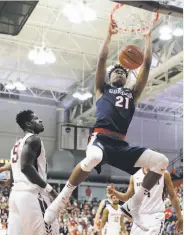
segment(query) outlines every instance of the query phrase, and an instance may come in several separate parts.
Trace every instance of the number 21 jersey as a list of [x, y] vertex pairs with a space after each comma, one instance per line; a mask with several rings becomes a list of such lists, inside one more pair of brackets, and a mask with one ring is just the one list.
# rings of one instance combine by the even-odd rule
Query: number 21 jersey
[[130, 124], [135, 111], [135, 107], [134, 103], [132, 90], [128, 88], [120, 87], [115, 87], [105, 83], [104, 87], [104, 91], [102, 97], [97, 100], [96, 105], [97, 110], [96, 111], [97, 120], [95, 126], [94, 124], [94, 128], [105, 128], [114, 131], [119, 132], [124, 135], [126, 135], [128, 128]]

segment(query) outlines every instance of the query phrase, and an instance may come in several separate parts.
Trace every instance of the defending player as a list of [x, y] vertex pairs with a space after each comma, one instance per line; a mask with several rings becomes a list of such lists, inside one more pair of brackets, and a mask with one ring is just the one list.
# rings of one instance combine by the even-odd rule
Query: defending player
[[40, 133], [44, 131], [44, 127], [42, 121], [30, 110], [20, 112], [15, 119], [24, 132], [24, 136], [19, 140], [15, 144], [11, 152], [11, 167], [13, 175], [14, 183], [10, 196], [9, 201], [9, 218], [8, 235], [18, 235], [22, 234], [27, 235], [56, 235], [59, 233], [58, 228], [56, 222], [50, 226], [44, 223], [43, 216], [45, 211], [47, 207], [50, 202], [49, 195], [54, 198], [58, 195], [53, 189], [46, 181], [46, 160], [44, 146], [39, 136]]
[[102, 234], [102, 231], [105, 225], [105, 230], [104, 235], [119, 235], [121, 234], [121, 230], [124, 234], [126, 231], [124, 221], [124, 217], [121, 210], [119, 205], [118, 204], [119, 201], [116, 196], [112, 195], [111, 196], [112, 204], [107, 205], [103, 212], [101, 224], [100, 228], [100, 235]]
[[128, 202], [123, 205], [122, 209], [125, 214], [130, 217], [133, 217], [134, 223], [141, 227], [142, 230], [148, 230], [147, 226], [144, 224], [139, 215], [140, 204], [144, 197], [145, 191], [149, 191], [161, 177], [168, 164], [168, 160], [163, 154], [141, 147], [131, 147], [125, 140], [128, 128], [134, 115], [135, 107], [143, 90], [146, 85], [148, 78], [152, 59], [151, 36], [150, 32], [145, 35], [145, 50], [143, 63], [138, 75], [136, 85], [131, 89], [126, 87], [128, 73], [121, 65], [115, 65], [109, 73], [109, 81], [105, 83], [106, 71], [106, 63], [109, 52], [109, 45], [112, 35], [118, 32], [116, 25], [110, 25], [108, 32], [99, 56], [96, 73], [96, 108], [97, 120], [94, 126], [90, 141], [87, 147], [86, 156], [74, 169], [67, 183], [60, 194], [48, 208], [46, 211], [44, 218], [46, 222], [50, 224], [57, 216], [60, 210], [65, 207], [74, 189], [88, 177], [93, 168], [98, 167], [98, 171], [101, 165], [106, 163], [129, 173], [133, 174], [141, 167], [146, 167], [150, 169], [150, 171], [144, 179], [142, 184], [137, 192]]
[[[165, 214], [165, 206], [163, 198], [163, 190], [165, 185], [167, 191], [170, 197], [171, 202], [176, 212], [178, 220], [176, 223], [176, 229], [182, 232], [183, 226], [183, 218], [181, 212], [180, 205], [175, 192], [171, 179], [169, 172], [165, 171], [164, 175], [161, 178], [157, 183], [150, 191], [146, 193], [140, 209], [140, 215], [142, 219], [149, 227], [149, 231], [145, 232], [141, 231], [139, 227], [134, 223], [131, 231], [131, 235], [135, 235], [139, 234], [144, 235], [156, 235], [161, 234], [164, 228]], [[149, 171], [148, 169], [140, 169], [137, 173], [132, 176], [131, 175], [129, 187], [126, 193], [122, 193], [115, 190], [113, 185], [108, 186], [108, 192], [111, 194], [116, 196], [121, 201], [125, 202], [135, 194], [139, 189], [143, 181], [144, 177]]]

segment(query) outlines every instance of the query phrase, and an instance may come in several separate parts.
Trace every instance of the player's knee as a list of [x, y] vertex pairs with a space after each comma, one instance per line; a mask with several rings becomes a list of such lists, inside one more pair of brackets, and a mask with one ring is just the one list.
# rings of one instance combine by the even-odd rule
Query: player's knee
[[151, 165], [150, 170], [154, 172], [159, 174], [163, 174], [164, 172], [167, 168], [169, 164], [169, 161], [167, 157], [163, 154], [156, 152], [154, 152], [153, 160], [151, 161], [152, 163], [152, 167]]
[[86, 158], [84, 158], [81, 162], [81, 167], [83, 171], [85, 171], [89, 172], [102, 161], [103, 156], [103, 152], [99, 147], [95, 146], [92, 146], [88, 147], [88, 148], [86, 152]]

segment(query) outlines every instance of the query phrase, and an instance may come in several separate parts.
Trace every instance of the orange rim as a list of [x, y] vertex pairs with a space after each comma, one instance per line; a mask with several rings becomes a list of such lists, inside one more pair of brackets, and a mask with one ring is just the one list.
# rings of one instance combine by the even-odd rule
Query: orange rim
[[[115, 22], [113, 18], [114, 13], [121, 7], [125, 5], [126, 4], [116, 4], [116, 5], [113, 9], [110, 14], [110, 22], [113, 23]], [[146, 30], [146, 29], [150, 27], [144, 27], [142, 28], [138, 28], [137, 30], [131, 29], [132, 30], [124, 29], [122, 30], [125, 32], [129, 32], [127, 31], [133, 32], [138, 31], [138, 32]], [[154, 19], [152, 23], [153, 25], [156, 24], [160, 16], [160, 14], [156, 12], [155, 15]]]

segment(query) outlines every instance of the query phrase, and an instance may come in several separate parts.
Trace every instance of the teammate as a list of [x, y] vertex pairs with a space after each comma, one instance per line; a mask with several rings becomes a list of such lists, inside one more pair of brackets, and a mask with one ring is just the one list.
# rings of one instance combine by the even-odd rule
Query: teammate
[[11, 167], [13, 175], [14, 183], [10, 196], [9, 201], [9, 218], [8, 235], [21, 235], [19, 234], [28, 235], [55, 235], [59, 233], [56, 221], [50, 227], [44, 222], [43, 217], [45, 210], [50, 202], [49, 196], [54, 198], [58, 195], [53, 189], [46, 181], [46, 160], [44, 146], [38, 134], [44, 131], [44, 127], [42, 121], [30, 110], [20, 112], [15, 119], [24, 132], [24, 137], [17, 141], [14, 146], [11, 152]]
[[121, 230], [124, 234], [126, 231], [124, 221], [124, 217], [121, 210], [119, 205], [118, 204], [119, 201], [116, 196], [112, 195], [111, 196], [112, 204], [108, 204], [106, 208], [103, 211], [102, 219], [100, 228], [100, 235], [102, 234], [102, 230], [104, 227], [105, 225], [105, 230], [104, 235], [119, 235], [121, 234]]
[[[178, 220], [176, 224], [176, 229], [182, 232], [183, 226], [183, 218], [181, 212], [180, 206], [172, 183], [170, 175], [168, 171], [165, 171], [164, 175], [161, 178], [153, 188], [145, 196], [140, 209], [140, 213], [142, 220], [146, 222], [149, 227], [149, 231], [145, 232], [141, 231], [139, 227], [134, 223], [131, 231], [131, 235], [139, 235], [137, 234], [146, 235], [156, 235], [161, 234], [164, 228], [165, 214], [165, 204], [163, 198], [164, 184], [170, 197], [171, 202], [176, 212]], [[108, 192], [111, 194], [116, 196], [121, 201], [125, 202], [135, 194], [139, 189], [143, 181], [144, 177], [149, 171], [149, 170], [145, 168], [141, 169], [130, 178], [130, 182], [129, 187], [126, 193], [121, 193], [115, 190], [113, 185], [108, 186]]]
[[95, 216], [94, 221], [94, 230], [97, 232], [99, 230], [100, 226], [101, 218], [103, 214], [104, 209], [109, 205], [111, 205], [112, 202], [111, 201], [110, 195], [107, 193], [107, 199], [102, 200], [100, 203]]
[[145, 36], [145, 47], [144, 60], [139, 72], [135, 86], [130, 89], [126, 87], [128, 72], [121, 65], [115, 65], [109, 73], [109, 81], [105, 83], [106, 71], [106, 63], [109, 52], [109, 45], [112, 35], [118, 32], [116, 24], [110, 24], [108, 32], [99, 56], [96, 73], [96, 108], [97, 120], [92, 132], [90, 141], [87, 147], [86, 156], [74, 169], [68, 181], [60, 194], [48, 208], [46, 211], [44, 218], [46, 222], [50, 224], [57, 216], [60, 210], [64, 208], [68, 201], [74, 189], [87, 178], [93, 168], [98, 167], [98, 172], [101, 165], [106, 163], [129, 173], [133, 174], [141, 167], [146, 167], [150, 169], [149, 173], [145, 177], [142, 184], [136, 194], [126, 203], [121, 208], [124, 213], [130, 217], [133, 217], [134, 223], [141, 227], [142, 230], [148, 230], [148, 229], [141, 219], [139, 215], [140, 204], [144, 197], [145, 191], [150, 191], [151, 189], [161, 177], [168, 164], [168, 160], [163, 154], [141, 147], [131, 147], [125, 140], [126, 134], [134, 113], [137, 102], [147, 82], [149, 74], [152, 59], [151, 38], [151, 34], [149, 31]]

